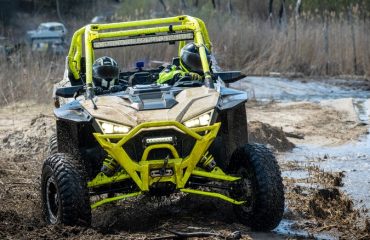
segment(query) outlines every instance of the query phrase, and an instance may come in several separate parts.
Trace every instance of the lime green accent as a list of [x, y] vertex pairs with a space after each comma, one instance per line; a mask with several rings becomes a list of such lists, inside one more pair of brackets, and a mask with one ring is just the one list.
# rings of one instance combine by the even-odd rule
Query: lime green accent
[[195, 194], [207, 196], [221, 199], [228, 202], [232, 203], [236, 205], [240, 205], [246, 203], [245, 201], [238, 201], [236, 200], [219, 193], [209, 192], [198, 190], [183, 188], [185, 189], [180, 189], [181, 192]]
[[207, 151], [200, 160], [199, 163], [202, 167], [206, 168], [210, 166], [214, 163], [214, 157]]
[[180, 62], [179, 60], [181, 68], [187, 73], [189, 73], [189, 71], [183, 64], [181, 59], [180, 57]]
[[[82, 48], [83, 44], [85, 47], [86, 69], [86, 84], [91, 87], [92, 81], [92, 66], [94, 58], [92, 43], [95, 40], [111, 39], [129, 36], [136, 36], [145, 34], [169, 32], [170, 30], [170, 25], [172, 25], [172, 30], [176, 32], [186, 31], [190, 31], [194, 32], [194, 41], [199, 47], [203, 70], [206, 78], [210, 78], [209, 67], [206, 57], [204, 46], [207, 46], [210, 50], [212, 45], [209, 38], [204, 22], [200, 19], [185, 15], [174, 17], [126, 22], [102, 24], [94, 24], [88, 25], [76, 31], [72, 37], [70, 49], [67, 58], [69, 70], [73, 75], [75, 79], [80, 79]], [[182, 40], [179, 45], [179, 49], [186, 44]]]
[[166, 148], [170, 150], [174, 158], [179, 158], [179, 156], [174, 146], [170, 144], [154, 144], [156, 145], [151, 145], [149, 146], [145, 149], [141, 159], [141, 161], [146, 161], [148, 156], [149, 152], [154, 149], [164, 149]]
[[[148, 191], [150, 185], [158, 178], [152, 178], [149, 173], [150, 169], [153, 169], [163, 167], [165, 160], [157, 160], [153, 161], [146, 158], [151, 150], [157, 148], [168, 148], [173, 154], [174, 158], [166, 160], [168, 167], [172, 167], [174, 171], [174, 175], [170, 177], [163, 177], [163, 181], [171, 181], [175, 183], [178, 188], [183, 188], [196, 166], [201, 157], [207, 150], [212, 142], [215, 138], [220, 127], [220, 123], [213, 124], [215, 125], [189, 129], [177, 121], [162, 121], [158, 122], [149, 122], [143, 123], [135, 127], [127, 134], [107, 134], [93, 133], [99, 143], [122, 167], [142, 191]], [[149, 146], [143, 155], [141, 161], [136, 162], [130, 158], [122, 146], [130, 139], [140, 131], [153, 129], [159, 127], [174, 127], [195, 139], [195, 144], [191, 153], [186, 157], [184, 159], [180, 158], [174, 147], [169, 144], [154, 144]], [[109, 140], [111, 139], [121, 139], [116, 143]], [[207, 131], [206, 135], [201, 135], [198, 133]]]
[[67, 58], [68, 66], [73, 75], [75, 79], [80, 79], [79, 72], [81, 68], [81, 64], [80, 60], [82, 55], [82, 35], [85, 31], [85, 27], [83, 27], [76, 31], [73, 36], [71, 42], [71, 44]]
[[107, 176], [103, 173], [102, 172], [97, 175], [92, 181], [88, 182], [87, 186], [90, 188], [103, 186], [104, 185], [122, 181], [130, 178], [130, 177], [124, 170], [118, 172], [114, 175], [110, 177]]
[[168, 81], [171, 80], [178, 74], [182, 76], [186, 75], [185, 74], [185, 72], [179, 69], [175, 66], [171, 66], [171, 69], [166, 68], [159, 73], [159, 77], [157, 81], [158, 84], [163, 84]]
[[219, 180], [228, 181], [233, 182], [231, 181], [236, 181], [242, 179], [239, 177], [235, 177], [227, 175], [218, 167], [215, 167], [211, 172], [207, 172], [199, 168], [200, 169], [193, 170], [192, 175], [194, 175], [209, 178]]
[[[208, 172], [202, 168], [196, 166], [206, 152], [217, 135], [221, 124], [216, 123], [210, 126], [206, 126], [194, 128], [188, 128], [182, 124], [176, 121], [160, 121], [158, 122], [149, 122], [143, 123], [135, 127], [128, 134], [108, 134], [94, 133], [95, 138], [108, 154], [114, 158], [121, 166], [122, 170], [111, 177], [107, 177], [102, 173], [98, 174], [97, 177], [88, 183], [88, 187], [94, 188], [120, 181], [132, 179], [141, 191], [139, 192], [144, 192], [148, 191], [151, 185], [158, 182], [172, 182], [181, 191], [194, 194], [199, 194], [214, 197], [236, 204], [241, 204], [245, 202], [237, 201], [219, 193], [207, 192], [184, 188], [188, 180], [191, 175], [217, 180], [232, 182], [240, 180], [240, 178], [225, 174], [220, 168], [216, 167], [210, 172]], [[149, 131], [164, 127], [173, 128], [196, 139], [193, 149], [189, 155], [184, 158], [180, 158], [178, 153], [173, 145], [165, 143], [152, 144], [145, 149], [140, 161], [137, 162], [130, 158], [123, 147], [125, 143], [141, 131]], [[154, 149], [160, 148], [170, 149], [172, 156], [168, 159], [154, 160], [148, 159], [149, 153]], [[149, 174], [151, 170], [165, 167], [173, 170], [173, 175], [169, 176], [153, 177]], [[100, 201], [94, 204], [94, 208], [107, 202], [114, 201], [125, 198], [132, 195], [123, 195], [121, 197]]]
[[208, 30], [206, 28], [205, 24], [201, 19], [197, 18], [195, 18], [198, 22], [202, 32], [204, 39], [205, 44], [209, 51], [212, 51], [212, 44], [209, 37]]
[[91, 209], [97, 208], [97, 207], [107, 203], [124, 199], [132, 197], [134, 197], [138, 196], [142, 194], [142, 192], [135, 192], [133, 193], [125, 194], [109, 198], [105, 198], [105, 199], [98, 201], [91, 205]]

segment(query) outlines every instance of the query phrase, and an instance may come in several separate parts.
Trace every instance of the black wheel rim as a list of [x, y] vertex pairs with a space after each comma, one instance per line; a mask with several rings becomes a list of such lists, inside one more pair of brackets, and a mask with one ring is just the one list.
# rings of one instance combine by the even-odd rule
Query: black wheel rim
[[254, 174], [250, 171], [249, 171], [245, 168], [243, 167], [238, 170], [238, 174], [241, 178], [241, 180], [239, 186], [239, 198], [241, 198], [241, 200], [246, 201], [246, 203], [240, 206], [243, 211], [243, 212], [248, 213], [252, 211], [255, 203], [255, 196], [256, 192], [255, 191], [255, 187]]
[[48, 178], [45, 191], [46, 191], [46, 201], [48, 217], [48, 220], [53, 224], [57, 223], [58, 218], [59, 206], [59, 196], [55, 182], [53, 178], [51, 177], [49, 178]]

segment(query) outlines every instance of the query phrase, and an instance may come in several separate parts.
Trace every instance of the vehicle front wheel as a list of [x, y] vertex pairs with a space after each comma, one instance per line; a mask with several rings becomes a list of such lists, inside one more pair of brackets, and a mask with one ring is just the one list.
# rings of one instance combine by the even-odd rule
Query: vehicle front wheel
[[48, 157], [44, 162], [42, 170], [41, 185], [41, 192], [43, 212], [44, 217], [47, 223], [52, 224], [59, 224], [88, 226], [91, 222], [91, 212], [88, 191], [84, 173], [81, 167], [79, 167], [77, 162], [71, 155], [63, 153], [57, 153]]
[[230, 163], [229, 172], [242, 177], [241, 181], [234, 187], [231, 194], [234, 198], [247, 202], [242, 205], [234, 205], [235, 215], [239, 218], [240, 222], [250, 227], [255, 230], [262, 231], [266, 231], [274, 229], [281, 221], [284, 209], [284, 190], [280, 170], [277, 162], [273, 154], [268, 148], [263, 145], [257, 144], [248, 144], [234, 151]]

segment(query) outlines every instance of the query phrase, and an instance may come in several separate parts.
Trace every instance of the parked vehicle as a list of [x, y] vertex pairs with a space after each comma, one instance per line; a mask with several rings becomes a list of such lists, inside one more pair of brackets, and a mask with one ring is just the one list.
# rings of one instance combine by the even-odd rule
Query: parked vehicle
[[58, 41], [64, 41], [65, 38], [67, 33], [67, 29], [65, 27], [62, 23], [54, 22], [48, 22], [44, 23], [41, 23], [37, 29], [37, 30], [28, 31], [27, 34], [27, 38], [30, 44], [32, 45], [33, 41], [42, 39], [46, 39], [49, 41], [55, 40]]

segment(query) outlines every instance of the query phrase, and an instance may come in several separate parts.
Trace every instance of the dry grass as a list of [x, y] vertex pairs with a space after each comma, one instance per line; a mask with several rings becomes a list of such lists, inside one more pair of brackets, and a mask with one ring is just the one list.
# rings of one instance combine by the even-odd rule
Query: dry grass
[[52, 91], [52, 87], [54, 83], [62, 79], [64, 70], [64, 57], [59, 57], [44, 55], [32, 54], [28, 52], [20, 52], [12, 56], [11, 60], [0, 63], [1, 72], [0, 77], [0, 104], [7, 104], [21, 100], [27, 100], [41, 102], [45, 102], [50, 100]]
[[[220, 64], [226, 68], [241, 68], [248, 74], [267, 74], [272, 71], [285, 72], [300, 72], [307, 76], [336, 75], [348, 74], [349, 75], [370, 75], [370, 65], [369, 61], [370, 53], [370, 30], [368, 21], [355, 21], [354, 28], [356, 48], [357, 71], [355, 73], [354, 62], [354, 54], [350, 22], [332, 18], [328, 23], [327, 33], [328, 37], [325, 41], [325, 26], [322, 20], [315, 18], [303, 18], [299, 20], [295, 27], [294, 18], [290, 20], [287, 27], [283, 29], [277, 26], [271, 27], [270, 23], [260, 20], [238, 19], [230, 19], [224, 24], [222, 28], [213, 23], [208, 24], [215, 47], [215, 53], [218, 57]], [[328, 45], [327, 52], [325, 50], [325, 44], [326, 40]], [[216, 30], [221, 28], [221, 32]]]

